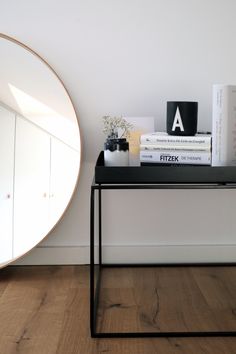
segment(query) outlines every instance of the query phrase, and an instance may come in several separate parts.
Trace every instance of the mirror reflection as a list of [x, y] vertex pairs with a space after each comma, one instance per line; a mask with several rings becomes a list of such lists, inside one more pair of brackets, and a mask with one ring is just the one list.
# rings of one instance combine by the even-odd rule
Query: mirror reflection
[[41, 241], [55, 225], [63, 214], [73, 194], [78, 177], [80, 166], [81, 148], [80, 133], [77, 118], [69, 96], [62, 83], [53, 70], [35, 53], [23, 45], [8, 37], [1, 35], [0, 40], [0, 55], [1, 59], [0, 72], [0, 159], [1, 163], [0, 176], [0, 266], [5, 265], [26, 253]]

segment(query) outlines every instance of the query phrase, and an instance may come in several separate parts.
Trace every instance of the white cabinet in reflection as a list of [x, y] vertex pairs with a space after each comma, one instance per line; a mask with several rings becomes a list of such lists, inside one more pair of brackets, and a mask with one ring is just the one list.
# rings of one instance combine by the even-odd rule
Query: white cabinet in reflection
[[13, 210], [13, 187], [14, 155], [14, 141], [15, 119], [15, 114], [0, 106], [0, 160], [1, 164], [0, 171], [0, 243], [1, 247], [0, 256], [0, 263], [4, 263], [12, 258], [12, 252], [13, 230], [12, 224]]
[[70, 199], [74, 189], [78, 175], [79, 157], [79, 153], [75, 150], [66, 144], [59, 140], [51, 136], [51, 162], [50, 185], [50, 216], [49, 220], [50, 224], [50, 228], [56, 223], [62, 214], [66, 205], [67, 205]]
[[77, 181], [80, 159], [80, 153], [75, 149], [35, 124], [31, 121], [9, 109], [0, 105], [0, 159], [1, 163], [0, 174], [0, 264], [23, 255], [26, 251], [31, 249], [41, 241], [59, 220], [69, 202]]
[[49, 214], [49, 195], [50, 173], [50, 136], [42, 130], [30, 122], [20, 117], [16, 117], [16, 124], [15, 147], [15, 162], [14, 197], [14, 237], [13, 254], [14, 258], [24, 253], [26, 249], [31, 249], [42, 239], [42, 235], [46, 235], [48, 230]]

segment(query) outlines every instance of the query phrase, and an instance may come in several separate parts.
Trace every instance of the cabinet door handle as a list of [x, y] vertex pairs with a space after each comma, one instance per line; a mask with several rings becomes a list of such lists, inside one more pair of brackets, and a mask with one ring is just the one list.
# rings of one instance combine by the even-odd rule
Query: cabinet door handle
[[47, 198], [47, 193], [45, 191], [43, 194], [43, 198]]
[[10, 199], [11, 198], [11, 194], [9, 192], [6, 196], [6, 199]]

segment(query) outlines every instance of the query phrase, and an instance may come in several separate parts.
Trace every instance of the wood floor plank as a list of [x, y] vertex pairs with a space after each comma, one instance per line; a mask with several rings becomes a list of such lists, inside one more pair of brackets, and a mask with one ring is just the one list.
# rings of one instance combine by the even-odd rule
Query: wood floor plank
[[[221, 313], [213, 310], [202, 292], [195, 278], [192, 274], [193, 269], [188, 267], [167, 268], [163, 267], [156, 268], [129, 268], [105, 269], [103, 273], [102, 282], [101, 299], [99, 311], [99, 330], [106, 331], [118, 331], [122, 332], [131, 331], [127, 318], [132, 318], [132, 325], [133, 331], [157, 332], [188, 331], [216, 331], [222, 328]], [[119, 287], [120, 282], [113, 281], [128, 277], [127, 283], [121, 282], [121, 287]], [[235, 297], [232, 293], [228, 301], [235, 302]], [[224, 328], [232, 328], [232, 323], [227, 323]], [[211, 280], [208, 279], [208, 285]], [[115, 272], [116, 276], [112, 277]]]
[[[69, 270], [64, 268], [38, 267], [34, 273], [32, 269], [26, 268], [16, 269], [17, 278], [10, 283], [0, 300], [0, 338], [11, 338], [11, 342], [15, 344], [15, 351], [26, 354], [30, 353], [43, 353], [46, 347], [49, 354], [55, 352], [58, 342], [62, 324], [67, 297], [66, 285], [68, 282], [66, 274]], [[5, 325], [7, 320], [8, 326]]]
[[137, 305], [135, 301], [133, 289], [121, 288], [123, 289], [102, 289], [100, 296], [101, 300], [98, 312], [98, 332], [107, 332], [109, 331], [114, 332], [126, 332], [141, 331], [141, 328], [139, 326], [139, 319], [137, 311]]
[[[42, 266], [40, 267], [10, 267], [0, 271], [0, 288], [4, 289], [0, 297], [0, 353], [7, 354], [144, 354], [236, 354], [236, 338], [192, 338], [114, 339], [91, 339], [89, 329], [89, 267], [73, 266]], [[166, 326], [163, 321], [173, 319], [168, 328], [178, 325], [177, 320], [182, 321], [181, 328], [187, 329], [200, 326], [203, 319], [206, 321], [205, 328], [218, 324], [215, 318], [218, 308], [224, 309], [220, 314], [222, 323], [230, 326], [234, 323], [228, 312], [235, 307], [236, 281], [236, 267], [230, 268], [223, 267], [217, 268], [195, 268], [172, 268], [171, 272], [166, 268], [148, 271], [144, 269], [117, 269], [114, 273], [109, 271], [104, 279], [103, 290], [104, 296], [101, 300], [105, 317], [101, 329], [110, 326], [114, 330], [124, 323], [123, 329], [128, 330], [135, 324], [140, 329], [159, 326], [161, 331]], [[159, 304], [157, 306], [156, 289], [159, 293]], [[155, 286], [149, 288], [150, 281], [154, 281]], [[183, 311], [184, 315], [179, 315], [178, 307]], [[212, 321], [207, 317], [213, 313]], [[191, 323], [191, 317], [196, 323]], [[154, 312], [159, 315], [153, 317]], [[198, 311], [194, 308], [196, 303]], [[146, 303], [145, 299], [151, 302]]]
[[186, 267], [172, 268], [164, 268], [156, 269], [158, 280], [156, 290], [159, 300], [159, 324], [161, 331], [174, 331], [178, 330], [183, 331], [209, 331], [218, 329], [217, 323], [212, 315], [211, 310], [205, 300], [196, 282], [191, 273], [191, 268]]
[[71, 352], [77, 353], [77, 348], [80, 348], [80, 344], [82, 340], [84, 346], [89, 336], [89, 327], [88, 323], [89, 313], [89, 293], [88, 289], [71, 289], [67, 296], [66, 311], [65, 309], [63, 320], [60, 337], [58, 345], [57, 354], [67, 352], [67, 348], [70, 348]]
[[11, 272], [7, 270], [6, 271], [6, 267], [5, 269], [1, 269], [0, 271], [1, 276], [0, 287], [0, 299], [6, 289], [10, 281], [11, 277]]
[[201, 291], [204, 296], [208, 306], [211, 310], [212, 315], [217, 323], [220, 330], [227, 328], [231, 328], [232, 330], [236, 330], [236, 271], [235, 267], [209, 267], [208, 269], [204, 268], [197, 268], [192, 270], [195, 279]]

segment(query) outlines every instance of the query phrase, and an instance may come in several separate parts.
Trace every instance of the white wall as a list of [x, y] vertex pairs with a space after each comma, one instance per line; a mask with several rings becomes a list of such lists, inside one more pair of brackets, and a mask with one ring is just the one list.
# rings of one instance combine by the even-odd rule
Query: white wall
[[[235, 19], [236, 5], [234, 0], [80, 0], [41, 0], [37, 2], [28, 0], [9, 0], [1, 3], [1, 12], [0, 31], [20, 40], [40, 54], [56, 70], [68, 89], [78, 112], [83, 139], [83, 163], [79, 185], [70, 207], [61, 222], [46, 240], [23, 261], [30, 263], [42, 263], [49, 258], [52, 263], [69, 262], [88, 262], [89, 228], [89, 186], [92, 178], [93, 168], [98, 152], [102, 149], [104, 137], [101, 131], [101, 117], [105, 114], [133, 116], [151, 115], [155, 117], [157, 130], [165, 128], [166, 100], [197, 100], [199, 104], [199, 130], [211, 130], [211, 89], [213, 83], [236, 83], [236, 51], [235, 47], [236, 27]], [[125, 191], [121, 193], [113, 192], [106, 195], [107, 201], [116, 201], [116, 206], [106, 207], [105, 216], [108, 222], [104, 228], [106, 242], [109, 246], [110, 255], [121, 257], [127, 256], [128, 260], [141, 253], [145, 261], [148, 256], [145, 251], [151, 250], [153, 259], [155, 252], [163, 259], [171, 260], [235, 260], [236, 250], [234, 215], [236, 191], [171, 191], [139, 192]], [[112, 230], [116, 224], [120, 225], [117, 231]]]

